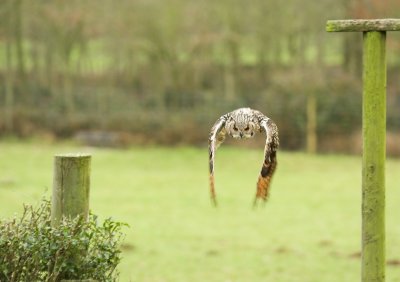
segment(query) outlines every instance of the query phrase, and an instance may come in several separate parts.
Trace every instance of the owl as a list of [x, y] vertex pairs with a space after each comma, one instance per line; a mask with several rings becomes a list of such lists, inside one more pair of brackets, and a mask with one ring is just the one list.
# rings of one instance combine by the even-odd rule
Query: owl
[[215, 189], [214, 172], [214, 164], [215, 154], [218, 147], [225, 139], [227, 134], [236, 139], [245, 139], [254, 137], [254, 134], [264, 132], [266, 135], [266, 140], [264, 152], [264, 160], [257, 183], [257, 188], [253, 206], [257, 205], [258, 200], [266, 201], [269, 195], [270, 185], [271, 179], [277, 166], [277, 150], [279, 145], [278, 128], [274, 122], [259, 111], [248, 108], [239, 108], [220, 117], [213, 126], [210, 132], [208, 141], [209, 145], [209, 170], [210, 192], [211, 199], [214, 205], [217, 205]]

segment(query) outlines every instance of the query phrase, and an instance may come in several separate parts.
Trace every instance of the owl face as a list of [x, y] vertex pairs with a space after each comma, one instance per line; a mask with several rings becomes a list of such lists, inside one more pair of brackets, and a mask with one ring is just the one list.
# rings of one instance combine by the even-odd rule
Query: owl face
[[228, 134], [232, 137], [236, 139], [251, 138], [254, 136], [257, 130], [256, 124], [252, 121], [239, 121], [232, 119], [226, 123], [226, 130]]

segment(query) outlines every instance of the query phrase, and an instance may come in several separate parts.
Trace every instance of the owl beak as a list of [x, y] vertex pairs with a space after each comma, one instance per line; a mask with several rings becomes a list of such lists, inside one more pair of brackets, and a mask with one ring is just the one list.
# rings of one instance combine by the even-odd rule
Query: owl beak
[[243, 133], [241, 131], [240, 136], [240, 138], [243, 138]]

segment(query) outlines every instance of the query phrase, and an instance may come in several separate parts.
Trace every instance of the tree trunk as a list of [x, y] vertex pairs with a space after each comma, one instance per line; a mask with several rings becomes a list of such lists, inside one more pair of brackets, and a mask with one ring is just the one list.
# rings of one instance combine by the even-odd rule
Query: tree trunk
[[234, 101], [236, 94], [235, 80], [235, 76], [231, 67], [229, 66], [225, 66], [224, 69], [224, 83], [225, 99], [228, 101]]
[[5, 77], [5, 115], [4, 119], [6, 128], [8, 132], [12, 132], [14, 128], [13, 120], [14, 104], [14, 77], [12, 59], [12, 38], [11, 40], [12, 34], [13, 25], [12, 18], [12, 13], [6, 13], [7, 17], [5, 20], [6, 24], [5, 28], [6, 32], [5, 53], [6, 66]]
[[359, 39], [359, 34], [345, 34], [345, 38], [343, 42], [344, 46], [344, 52], [343, 69], [348, 72], [352, 74], [356, 77], [360, 77], [362, 73], [362, 46]]
[[317, 153], [317, 104], [316, 97], [314, 91], [313, 91], [307, 95], [307, 152], [313, 154]]
[[24, 83], [25, 77], [25, 58], [23, 48], [23, 33], [22, 12], [22, 8], [23, 0], [13, 0], [15, 1], [14, 12], [14, 31], [15, 43], [16, 53], [17, 65], [18, 75]]
[[224, 73], [225, 95], [227, 101], [233, 101], [236, 97], [236, 91], [237, 85], [239, 64], [240, 64], [239, 48], [238, 44], [235, 39], [227, 39], [227, 47], [229, 58], [228, 56], [229, 62], [225, 66]]

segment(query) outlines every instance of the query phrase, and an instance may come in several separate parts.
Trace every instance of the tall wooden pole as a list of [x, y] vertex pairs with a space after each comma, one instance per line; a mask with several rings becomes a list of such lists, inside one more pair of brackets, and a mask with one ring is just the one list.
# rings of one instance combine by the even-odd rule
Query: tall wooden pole
[[372, 32], [364, 32], [363, 81], [363, 112], [362, 116], [363, 124], [362, 130], [363, 134], [363, 152], [362, 175], [362, 281], [385, 281], [385, 164], [386, 142], [386, 69], [385, 44], [386, 32], [382, 31], [374, 31]]
[[350, 20], [328, 21], [326, 28], [330, 32], [353, 31], [363, 32], [363, 112], [362, 116], [363, 140], [362, 183], [362, 265], [361, 282], [385, 282], [385, 171], [386, 145], [386, 53], [385, 49], [386, 31], [400, 31], [400, 19], [377, 19], [375, 20]]
[[90, 172], [90, 166], [91, 156], [89, 155], [75, 154], [70, 154], [66, 155], [56, 155], [54, 159], [54, 171], [53, 188], [51, 214], [51, 221], [53, 226], [58, 225], [62, 218], [65, 217], [75, 218], [77, 216], [83, 216], [86, 220], [88, 216], [89, 206]]

